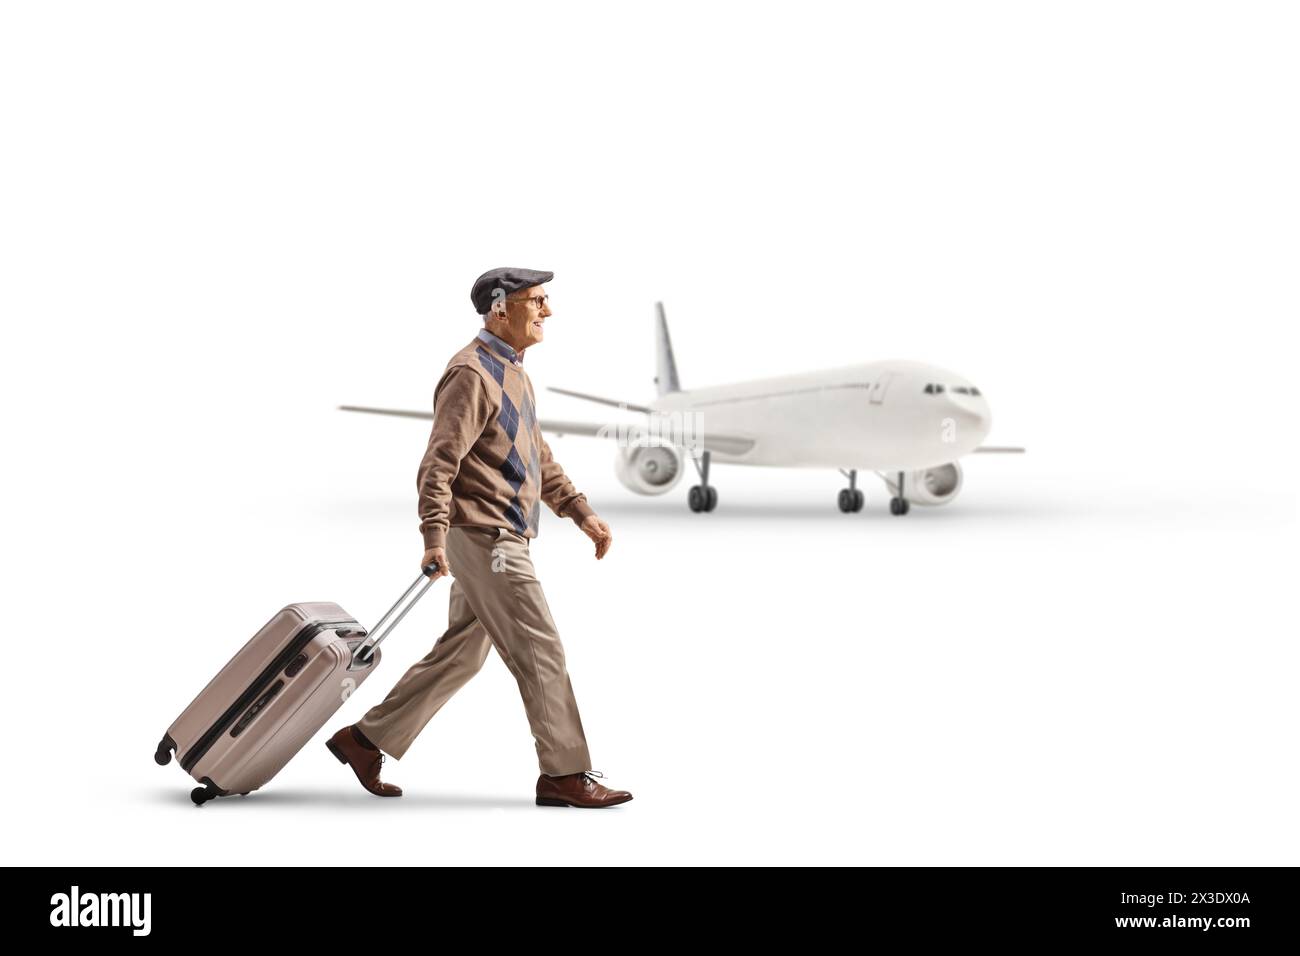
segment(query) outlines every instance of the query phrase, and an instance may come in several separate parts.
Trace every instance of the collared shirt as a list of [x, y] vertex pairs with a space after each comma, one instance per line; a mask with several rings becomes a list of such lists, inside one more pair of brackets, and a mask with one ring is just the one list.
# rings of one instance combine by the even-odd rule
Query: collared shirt
[[477, 338], [482, 341], [496, 352], [516, 365], [522, 365], [523, 353], [519, 352], [499, 337], [484, 328], [478, 332]]

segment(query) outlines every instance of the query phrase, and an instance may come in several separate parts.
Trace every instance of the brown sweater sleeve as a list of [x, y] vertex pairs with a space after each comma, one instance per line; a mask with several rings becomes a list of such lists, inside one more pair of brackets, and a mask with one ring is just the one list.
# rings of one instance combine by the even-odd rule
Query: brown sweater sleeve
[[418, 477], [420, 527], [426, 549], [445, 547], [452, 494], [451, 486], [460, 469], [461, 462], [484, 431], [494, 412], [493, 401], [482, 378], [472, 367], [457, 365], [447, 371], [435, 390], [434, 419], [427, 448], [420, 466]]
[[580, 527], [586, 517], [595, 513], [588, 503], [585, 495], [578, 492], [561, 467], [553, 458], [549, 445], [540, 435], [539, 430], [541, 482], [540, 495], [549, 508], [559, 517], [569, 517]]

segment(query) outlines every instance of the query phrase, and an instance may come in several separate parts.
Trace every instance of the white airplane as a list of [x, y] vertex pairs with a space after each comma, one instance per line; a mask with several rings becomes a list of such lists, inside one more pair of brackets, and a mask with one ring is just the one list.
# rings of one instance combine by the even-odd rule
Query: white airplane
[[[850, 484], [838, 492], [838, 508], [845, 513], [861, 511], [866, 497], [857, 486], [858, 471], [876, 472], [889, 490], [891, 514], [907, 514], [911, 503], [930, 506], [948, 504], [961, 490], [964, 475], [958, 459], [970, 453], [1022, 453], [1024, 448], [982, 445], [992, 425], [989, 405], [981, 391], [959, 375], [917, 362], [885, 361], [684, 391], [680, 385], [662, 303], [657, 303], [657, 399], [645, 406], [552, 387], [550, 391], [647, 415], [646, 425], [539, 420], [543, 431], [617, 439], [616, 475], [626, 488], [641, 495], [664, 495], [680, 481], [687, 457], [693, 461], [701, 481], [689, 489], [688, 504], [692, 512], [711, 512], [718, 502], [716, 486], [709, 484], [710, 463], [838, 469]], [[341, 405], [343, 410], [432, 420], [434, 413]]]

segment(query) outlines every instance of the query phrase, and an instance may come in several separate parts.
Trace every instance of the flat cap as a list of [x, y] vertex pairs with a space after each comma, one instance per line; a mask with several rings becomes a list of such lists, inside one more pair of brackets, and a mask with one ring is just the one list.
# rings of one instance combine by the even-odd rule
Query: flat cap
[[554, 276], [553, 272], [504, 267], [490, 270], [484, 273], [474, 282], [471, 292], [471, 299], [478, 314], [485, 315], [492, 309], [494, 290], [501, 289], [507, 294], [551, 281]]

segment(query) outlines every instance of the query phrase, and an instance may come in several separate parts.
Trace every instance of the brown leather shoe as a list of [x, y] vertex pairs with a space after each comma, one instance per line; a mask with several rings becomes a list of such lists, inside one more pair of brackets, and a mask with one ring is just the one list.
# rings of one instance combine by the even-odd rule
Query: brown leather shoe
[[587, 808], [611, 807], [633, 800], [631, 792], [608, 789], [593, 778], [604, 775], [594, 771], [588, 771], [559, 776], [540, 775], [538, 779], [536, 790], [536, 803], [541, 806], [551, 806]]
[[393, 784], [381, 782], [379, 772], [385, 755], [380, 750], [367, 748], [354, 737], [352, 725], [348, 725], [338, 731], [327, 741], [326, 746], [341, 763], [349, 764], [360, 782], [372, 794], [385, 797], [395, 797], [403, 795], [401, 788]]

